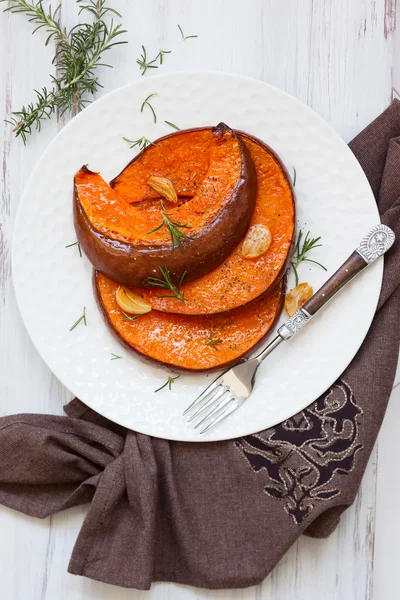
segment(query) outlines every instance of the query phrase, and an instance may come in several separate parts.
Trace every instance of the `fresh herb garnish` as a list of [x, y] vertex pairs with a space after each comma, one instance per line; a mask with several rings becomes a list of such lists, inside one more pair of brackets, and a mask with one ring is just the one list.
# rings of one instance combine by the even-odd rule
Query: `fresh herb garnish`
[[122, 312], [124, 316], [123, 321], [125, 321], [129, 320], [130, 321], [134, 321], [138, 319], [141, 315], [130, 315], [121, 309]]
[[304, 231], [300, 230], [298, 236], [295, 248], [290, 262], [294, 272], [296, 285], [297, 286], [299, 282], [298, 272], [297, 270], [299, 266], [302, 262], [306, 262], [315, 264], [319, 266], [326, 271], [327, 271], [325, 266], [318, 262], [308, 258], [307, 256], [310, 251], [323, 245], [319, 242], [321, 238], [320, 236], [316, 238], [310, 238], [310, 232], [308, 231], [303, 241], [303, 237], [303, 232]]
[[83, 313], [80, 317], [73, 325], [70, 329], [69, 331], [71, 332], [72, 331], [83, 321], [85, 326], [87, 326], [86, 313], [86, 307], [83, 308]]
[[147, 69], [154, 69], [160, 66], [155, 64], [158, 60], [160, 65], [164, 64], [163, 63], [163, 56], [166, 54], [171, 53], [171, 51], [165, 51], [161, 49], [157, 55], [153, 60], [147, 60], [147, 53], [145, 48], [142, 44], [142, 52], [140, 56], [136, 61], [139, 67], [142, 72], [142, 77], [146, 73]]
[[154, 109], [150, 103], [149, 100], [151, 98], [156, 95], [153, 93], [152, 93], [144, 100], [141, 106], [141, 113], [143, 113], [144, 107], [147, 105], [150, 109], [153, 115], [153, 118], [155, 124], [157, 121], [156, 113], [155, 113]]
[[24, 13], [35, 26], [34, 32], [44, 28], [47, 34], [46, 47], [50, 41], [55, 42], [55, 53], [52, 63], [57, 69], [57, 76], [51, 76], [52, 85], [49, 89], [43, 86], [41, 90], [35, 90], [37, 100], [22, 107], [21, 110], [12, 112], [12, 117], [8, 122], [12, 124], [16, 136], [21, 136], [25, 144], [34, 127], [40, 131], [42, 119], [50, 118], [58, 108], [61, 115], [68, 109], [75, 113], [81, 109], [89, 102], [88, 95], [93, 95], [102, 87], [95, 72], [98, 66], [111, 66], [100, 62], [104, 53], [116, 45], [128, 43], [117, 38], [126, 32], [121, 25], [114, 26], [113, 21], [107, 23], [104, 19], [112, 14], [120, 16], [118, 12], [107, 5], [107, 0], [77, 0], [80, 14], [85, 11], [93, 16], [92, 23], [80, 23], [68, 31], [60, 25], [60, 5], [53, 10], [50, 5], [46, 12], [41, 0], [30, 3], [26, 0], [10, 0], [10, 6], [4, 10], [14, 13]]
[[111, 353], [112, 357], [110, 360], [112, 361], [115, 360], [122, 359], [122, 357], [113, 353]]
[[171, 386], [175, 381], [177, 379], [181, 376], [179, 375], [178, 375], [175, 377], [168, 376], [168, 378], [166, 382], [162, 386], [155, 390], [154, 389], [154, 393], [156, 393], [161, 390], [167, 386], [169, 387], [169, 390], [171, 390]]
[[197, 35], [193, 35], [185, 36], [182, 29], [180, 25], [179, 24], [177, 25], [181, 34], [183, 42], [184, 41], [188, 40], [186, 39], [196, 38], [199, 36]]
[[164, 122], [171, 127], [176, 130], [179, 131], [181, 130], [178, 126], [173, 123], [169, 121], [165, 120]]
[[77, 245], [80, 257], [82, 257], [82, 252], [81, 247], [79, 241], [75, 241], [77, 242], [70, 244], [66, 246], [65, 247], [65, 248], [69, 248]]
[[163, 266], [165, 267], [159, 266], [159, 269], [164, 279], [152, 277], [148, 277], [148, 284], [154, 286], [169, 289], [173, 295], [158, 296], [161, 298], [175, 298], [181, 301], [181, 302], [185, 302], [184, 293], [181, 294], [181, 286], [184, 279], [186, 275], [186, 270], [182, 275], [177, 286], [172, 282], [169, 271], [167, 265]]
[[159, 230], [164, 226], [168, 228], [170, 234], [171, 240], [171, 251], [172, 253], [177, 246], [183, 252], [183, 247], [182, 240], [192, 240], [193, 238], [184, 234], [183, 232], [178, 229], [183, 228], [190, 228], [190, 225], [188, 225], [177, 222], [172, 221], [169, 217], [163, 202], [160, 203], [162, 208], [161, 213], [162, 221], [160, 225], [149, 231], [145, 234], [147, 235]]
[[297, 186], [296, 185], [297, 177], [297, 172], [295, 167], [293, 167], [293, 187]]
[[160, 49], [159, 53], [156, 58], [156, 59], [158, 58], [161, 66], [163, 63], [163, 57], [166, 53], [167, 54], [171, 53], [171, 51], [165, 51]]
[[210, 333], [209, 336], [208, 340], [205, 343], [210, 346], [214, 348], [216, 350], [218, 350], [217, 345], [217, 344], [222, 343], [223, 340], [218, 338], [219, 339], [213, 339], [212, 337], [212, 333]]
[[145, 137], [143, 135], [143, 137], [136, 140], [131, 140], [123, 136], [123, 140], [127, 142], [130, 146], [131, 149], [137, 146], [139, 146], [139, 151], [144, 151], [147, 147], [151, 145], [155, 146], [158, 145], [154, 143], [149, 140]]

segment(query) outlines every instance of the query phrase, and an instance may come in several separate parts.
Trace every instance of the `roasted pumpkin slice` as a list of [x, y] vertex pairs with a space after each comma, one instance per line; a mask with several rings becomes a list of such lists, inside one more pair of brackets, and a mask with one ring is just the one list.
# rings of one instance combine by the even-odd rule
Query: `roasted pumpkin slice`
[[248, 242], [245, 237], [223, 263], [209, 273], [190, 283], [185, 283], [180, 287], [185, 299], [184, 304], [174, 298], [162, 298], [162, 293], [156, 288], [143, 290], [146, 301], [150, 303], [155, 310], [184, 314], [211, 314], [231, 310], [243, 304], [250, 302], [277, 284], [285, 273], [293, 244], [295, 229], [295, 205], [293, 188], [285, 168], [277, 156], [266, 144], [254, 137], [240, 132], [240, 136], [249, 151], [256, 169], [257, 179], [257, 196], [255, 210], [247, 234], [256, 238], [261, 233], [260, 239], [265, 241], [267, 232], [270, 237], [268, 244], [260, 245], [261, 255], [252, 258], [244, 251]]
[[268, 294], [262, 296], [250, 304], [230, 312], [216, 315], [194, 316], [180, 315], [152, 311], [133, 320], [127, 319], [116, 302], [118, 284], [100, 273], [94, 273], [94, 290], [104, 318], [111, 331], [123, 344], [143, 357], [177, 370], [196, 371], [204, 371], [222, 368], [234, 363], [253, 350], [264, 338], [280, 315], [284, 297], [283, 281]]
[[[120, 194], [116, 185], [112, 189], [99, 175], [84, 167], [75, 175], [74, 212], [75, 226], [79, 242], [94, 267], [122, 284], [143, 286], [147, 284], [149, 277], [159, 276], [159, 266], [167, 267], [171, 281], [178, 282], [185, 274], [185, 281], [188, 282], [204, 275], [222, 263], [244, 235], [254, 211], [257, 185], [254, 166], [247, 148], [234, 132], [221, 123], [214, 129], [206, 129], [205, 139], [209, 138], [203, 148], [200, 143], [195, 146], [198, 153], [205, 152], [207, 157], [207, 168], [193, 196], [183, 203], [165, 205], [158, 201], [155, 209], [150, 210], [141, 193], [139, 185], [135, 188], [139, 202]], [[165, 150], [153, 157], [152, 176], [172, 177], [172, 170], [163, 171], [163, 156], [168, 163], [174, 150], [174, 144], [166, 143], [165, 138], [156, 148]], [[189, 131], [171, 136], [179, 142], [175, 165], [183, 160], [181, 139], [185, 138], [188, 148], [193, 146], [192, 135], [198, 135]], [[163, 215], [167, 217], [184, 236], [180, 238], [179, 247], [173, 247], [170, 228], [164, 224]], [[146, 168], [146, 151], [140, 161]], [[152, 189], [146, 182], [146, 188]]]

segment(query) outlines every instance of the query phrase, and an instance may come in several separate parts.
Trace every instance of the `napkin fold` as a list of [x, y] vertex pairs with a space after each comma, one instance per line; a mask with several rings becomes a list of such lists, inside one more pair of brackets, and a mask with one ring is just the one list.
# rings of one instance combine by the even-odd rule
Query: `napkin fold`
[[[90, 505], [71, 557], [68, 572], [112, 584], [131, 588], [148, 589], [153, 581], [172, 581], [208, 588], [240, 588], [261, 582], [302, 532], [315, 537], [326, 537], [334, 530], [343, 511], [352, 504], [383, 418], [395, 375], [400, 339], [400, 244], [398, 240], [385, 260], [384, 278], [378, 309], [368, 335], [353, 361], [335, 384], [307, 409], [273, 428], [234, 441], [194, 444], [167, 441], [132, 432], [108, 421], [76, 399], [65, 407], [67, 417], [22, 414], [0, 418], [0, 503], [31, 516], [42, 518], [64, 509], [86, 503]], [[350, 143], [350, 147], [360, 162], [371, 184], [383, 222], [389, 225], [400, 239], [400, 102], [394, 101], [388, 109]]]

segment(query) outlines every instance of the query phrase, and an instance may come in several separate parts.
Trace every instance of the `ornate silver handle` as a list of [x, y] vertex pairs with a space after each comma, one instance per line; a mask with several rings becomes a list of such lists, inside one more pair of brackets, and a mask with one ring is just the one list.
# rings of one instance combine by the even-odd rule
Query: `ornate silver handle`
[[288, 340], [301, 330], [314, 315], [341, 289], [360, 272], [370, 264], [386, 253], [391, 247], [395, 240], [395, 234], [388, 226], [380, 224], [373, 227], [369, 232], [362, 240], [357, 248], [344, 263], [324, 284], [311, 298], [308, 302], [277, 330], [279, 335], [283, 340]]

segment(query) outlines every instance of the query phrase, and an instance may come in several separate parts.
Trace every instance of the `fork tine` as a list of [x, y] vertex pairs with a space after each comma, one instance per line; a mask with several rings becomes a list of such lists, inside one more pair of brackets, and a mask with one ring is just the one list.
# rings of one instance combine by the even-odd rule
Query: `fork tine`
[[194, 419], [206, 409], [210, 404], [212, 405], [224, 392], [225, 388], [220, 384], [218, 385], [222, 386], [218, 390], [218, 386], [213, 390], [205, 397], [201, 400], [205, 400], [204, 402], [200, 401], [199, 406], [192, 416], [188, 420], [189, 423]]
[[200, 435], [205, 433], [219, 422], [224, 419], [232, 412], [237, 408], [237, 404], [234, 398], [230, 397], [228, 401], [221, 406], [219, 410], [219, 414], [214, 416], [214, 418], [205, 428], [200, 431]]
[[212, 416], [222, 405], [225, 401], [226, 400], [225, 395], [225, 394], [230, 392], [226, 389], [223, 389], [223, 393], [218, 395], [220, 396], [212, 403], [210, 407], [210, 411], [195, 425], [195, 429], [199, 428], [202, 424]]
[[203, 399], [219, 385], [220, 385], [220, 380], [220, 376], [214, 380], [192, 403], [183, 413], [183, 417], [184, 416], [189, 412]]

